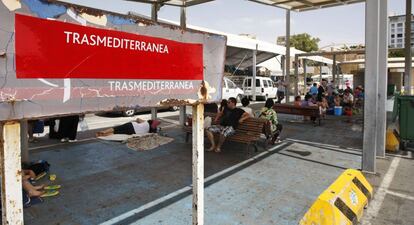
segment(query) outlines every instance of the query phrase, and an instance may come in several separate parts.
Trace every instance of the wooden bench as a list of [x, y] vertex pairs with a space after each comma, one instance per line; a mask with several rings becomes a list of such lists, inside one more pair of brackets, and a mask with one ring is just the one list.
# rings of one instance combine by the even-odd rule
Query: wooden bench
[[319, 120], [319, 125], [321, 125], [321, 120], [320, 111], [318, 106], [298, 106], [287, 104], [274, 104], [273, 109], [277, 112], [275, 113], [286, 114], [299, 115], [312, 117]]
[[[235, 134], [226, 138], [226, 141], [230, 141], [235, 142], [242, 143], [247, 145], [247, 153], [249, 153], [249, 149], [252, 144], [254, 147], [256, 152], [258, 151], [257, 142], [261, 137], [264, 132], [269, 130], [270, 126], [269, 122], [267, 120], [258, 118], [248, 118], [242, 123], [238, 126]], [[184, 130], [186, 134], [186, 142], [188, 143], [190, 135], [192, 134], [192, 126], [184, 126]], [[270, 136], [265, 134], [267, 138]], [[211, 118], [214, 120], [214, 117]], [[266, 142], [267, 145], [267, 139]]]

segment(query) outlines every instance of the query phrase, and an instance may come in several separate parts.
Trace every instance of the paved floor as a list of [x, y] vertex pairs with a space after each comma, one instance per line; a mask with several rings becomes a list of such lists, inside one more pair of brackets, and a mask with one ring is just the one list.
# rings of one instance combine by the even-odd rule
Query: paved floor
[[[52, 163], [52, 171], [58, 175], [57, 183], [63, 185], [61, 196], [45, 199], [44, 203], [25, 209], [25, 224], [191, 224], [191, 144], [185, 143], [182, 131], [165, 122], [167, 135], [175, 138], [174, 142], [149, 151], [132, 151], [122, 144], [88, 139], [93, 132], [85, 133], [79, 136], [86, 141], [73, 144], [55, 145], [44, 148], [38, 143], [32, 151], [32, 159], [44, 159]], [[309, 123], [297, 121], [295, 117], [279, 115], [285, 127], [282, 137], [285, 141], [271, 149], [261, 151], [250, 157], [246, 157], [244, 145], [225, 143], [223, 154], [205, 153], [205, 174], [206, 178], [205, 199], [205, 224], [296, 224], [321, 192], [330, 185], [345, 168], [360, 168], [362, 137], [361, 120], [357, 118], [350, 120], [344, 117], [329, 117], [320, 128]], [[363, 217], [372, 224], [413, 224], [411, 192], [413, 181], [410, 171], [414, 168], [411, 156], [405, 156], [400, 161], [393, 182], [387, 190], [384, 200], [376, 216]], [[378, 161], [379, 175], [368, 175], [376, 190], [380, 188], [394, 156]], [[166, 120], [177, 119], [174, 114]]]

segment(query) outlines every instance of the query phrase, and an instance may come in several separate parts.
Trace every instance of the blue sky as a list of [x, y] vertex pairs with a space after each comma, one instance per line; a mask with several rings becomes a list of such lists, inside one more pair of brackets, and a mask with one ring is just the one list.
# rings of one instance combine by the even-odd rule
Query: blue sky
[[[208, 28], [236, 34], [245, 33], [256, 35], [258, 39], [271, 42], [275, 42], [277, 36], [282, 36], [285, 32], [285, 11], [279, 8], [266, 6], [245, 0], [217, 0], [205, 4], [188, 8], [187, 13], [187, 23]], [[291, 34], [306, 32], [321, 39], [319, 46], [322, 47], [333, 44], [355, 44], [364, 43], [364, 25], [365, 3], [358, 3], [350, 5], [311, 11], [298, 13], [294, 12], [291, 13]], [[124, 13], [131, 11], [146, 15], [150, 15], [150, 5], [118, 0], [63, 0], [77, 4], [81, 4]], [[171, 20], [179, 21], [180, 13], [179, 8], [166, 6], [161, 8], [159, 13], [159, 17]], [[403, 14], [405, 11], [405, 0], [388, 0], [389, 6], [389, 13]]]

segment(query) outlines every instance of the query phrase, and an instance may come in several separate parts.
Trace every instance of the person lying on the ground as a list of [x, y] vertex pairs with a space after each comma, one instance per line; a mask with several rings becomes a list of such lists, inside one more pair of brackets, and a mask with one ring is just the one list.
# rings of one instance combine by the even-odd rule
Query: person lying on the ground
[[[242, 109], [236, 107], [237, 101], [235, 98], [229, 98], [227, 105], [227, 110], [221, 110], [218, 114], [217, 121], [221, 121], [219, 125], [213, 125], [206, 129], [206, 133], [209, 140], [212, 146], [207, 150], [210, 151], [221, 152], [221, 147], [227, 137], [235, 134], [237, 126], [251, 116]], [[214, 139], [214, 133], [220, 134], [217, 144]]]
[[241, 100], [241, 102], [243, 107], [240, 108], [242, 109], [246, 112], [250, 114], [252, 116], [253, 116], [253, 112], [252, 108], [248, 107], [250, 103], [249, 99], [247, 97], [243, 97]]
[[160, 123], [160, 121], [156, 120], [150, 120], [146, 121], [139, 118], [138, 118], [134, 121], [130, 122], [111, 128], [95, 133], [97, 137], [105, 136], [109, 136], [115, 134], [124, 134], [129, 135], [136, 134], [140, 135], [150, 133], [156, 133], [157, 127]]
[[272, 99], [267, 99], [267, 100], [264, 107], [262, 109], [259, 118], [265, 119], [269, 121], [271, 125], [270, 128], [272, 135], [273, 135], [271, 141], [270, 139], [270, 144], [274, 145], [276, 143], [280, 142], [279, 137], [280, 134], [283, 128], [281, 124], [278, 122], [277, 117], [277, 113], [273, 110], [274, 103]]

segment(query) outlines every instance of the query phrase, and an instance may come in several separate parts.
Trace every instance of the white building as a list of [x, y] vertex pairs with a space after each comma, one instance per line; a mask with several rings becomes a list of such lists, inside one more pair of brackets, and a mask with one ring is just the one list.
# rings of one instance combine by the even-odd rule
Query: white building
[[[405, 15], [401, 15], [397, 16], [390, 16], [389, 19], [389, 47], [392, 48], [404, 48], [405, 44]], [[411, 29], [411, 46], [414, 46], [414, 16], [412, 16]]]

